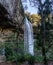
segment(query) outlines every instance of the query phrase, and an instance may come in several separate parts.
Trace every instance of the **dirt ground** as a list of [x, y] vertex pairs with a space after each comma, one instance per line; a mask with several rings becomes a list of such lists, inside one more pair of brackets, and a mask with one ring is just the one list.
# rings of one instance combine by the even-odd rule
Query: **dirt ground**
[[[7, 62], [3, 62], [1, 63], [0, 64], [1, 65], [16, 65], [16, 63], [11, 63]], [[48, 64], [49, 65], [53, 65], [53, 61], [49, 61]], [[41, 63], [36, 63], [33, 65], [44, 65]], [[21, 65], [29, 65], [26, 63], [21, 63], [23, 64], [18, 64]]]
[[17, 65], [14, 63], [10, 63], [2, 62], [4, 63], [0, 63], [0, 65]]

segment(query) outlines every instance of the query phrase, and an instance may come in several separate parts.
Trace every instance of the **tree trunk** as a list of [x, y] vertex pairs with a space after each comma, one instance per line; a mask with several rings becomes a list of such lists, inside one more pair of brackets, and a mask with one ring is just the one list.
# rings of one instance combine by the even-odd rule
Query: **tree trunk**
[[45, 41], [46, 37], [45, 33], [46, 35], [45, 28], [45, 17], [43, 13], [43, 12], [42, 10], [42, 15], [41, 26], [41, 30], [40, 31], [41, 35], [41, 39], [42, 49], [42, 53], [44, 65], [48, 65], [46, 57], [45, 45], [46, 41], [46, 39]]

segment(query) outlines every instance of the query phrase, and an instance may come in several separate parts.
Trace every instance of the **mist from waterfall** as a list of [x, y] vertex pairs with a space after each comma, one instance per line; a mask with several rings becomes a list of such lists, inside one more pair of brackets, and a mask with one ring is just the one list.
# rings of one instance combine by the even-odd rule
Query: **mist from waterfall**
[[34, 55], [34, 44], [33, 33], [33, 29], [32, 25], [25, 16], [24, 27], [24, 47], [25, 53], [30, 53], [28, 54]]

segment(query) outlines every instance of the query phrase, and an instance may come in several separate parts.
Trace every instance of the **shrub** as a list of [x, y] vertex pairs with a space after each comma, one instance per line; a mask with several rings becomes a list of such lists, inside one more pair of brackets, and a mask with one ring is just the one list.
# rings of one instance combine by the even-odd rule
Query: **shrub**
[[35, 58], [36, 62], [43, 62], [43, 57], [41, 56], [36, 56]]
[[17, 55], [17, 61], [21, 63], [25, 61], [24, 55], [19, 53]]
[[35, 56], [33, 56], [29, 54], [25, 55], [25, 60], [28, 61], [29, 64], [32, 65], [33, 65], [33, 64], [35, 61]]
[[13, 53], [12, 49], [6, 46], [5, 49], [5, 53], [6, 59], [7, 61], [9, 57], [13, 55]]

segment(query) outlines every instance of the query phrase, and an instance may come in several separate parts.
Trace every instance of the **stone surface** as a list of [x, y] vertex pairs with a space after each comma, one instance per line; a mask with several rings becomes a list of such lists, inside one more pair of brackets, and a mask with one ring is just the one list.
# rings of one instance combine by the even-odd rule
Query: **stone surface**
[[[23, 11], [22, 11], [22, 5], [21, 5], [21, 1], [20, 0], [0, 0], [0, 3], [2, 6], [1, 6], [1, 9], [3, 7], [3, 9], [7, 9], [5, 11], [7, 10], [8, 14], [5, 13], [4, 11], [4, 14], [6, 14], [6, 15], [4, 15], [4, 19], [6, 17], [7, 20], [7, 17], [9, 18], [9, 20], [11, 20], [11, 21], [8, 21], [9, 23], [8, 24], [11, 24], [9, 25], [10, 28], [10, 25], [17, 27], [18, 26], [18, 24], [21, 24], [23, 20]], [[3, 22], [4, 24], [7, 24], [7, 22], [5, 23], [2, 21], [3, 19], [1, 19], [1, 23], [0, 24]], [[3, 14], [1, 15], [2, 16], [1, 18], [3, 17]], [[6, 16], [8, 16], [6, 17]], [[2, 12], [2, 11], [1, 11]], [[4, 27], [5, 27], [5, 26]]]
[[[0, 14], [1, 16], [0, 16], [1, 20], [0, 21], [0, 25], [2, 26], [2, 28], [0, 27], [0, 45], [3, 45], [6, 40], [8, 40], [9, 37], [15, 33], [11, 29], [7, 29], [10, 28], [11, 25], [12, 29], [15, 29], [16, 26], [16, 29], [18, 29], [18, 27], [20, 27], [20, 25], [22, 25], [22, 21], [23, 21], [23, 12], [22, 11], [20, 0], [0, 0], [0, 3], [2, 5], [0, 9], [1, 10], [2, 7], [3, 6], [4, 8], [3, 9], [7, 9], [5, 11], [7, 10], [7, 11], [9, 14], [7, 14], [4, 12], [4, 14]], [[0, 55], [0, 62], [6, 61], [4, 59], [5, 56], [2, 55]], [[6, 21], [7, 17], [9, 18], [9, 20], [12, 19], [11, 21]], [[0, 13], [4, 11], [0, 11]], [[9, 27], [7, 28], [6, 25]], [[7, 65], [7, 64], [4, 64], [4, 65]], [[1, 23], [3, 24], [1, 25]], [[6, 16], [8, 16], [6, 17]], [[4, 17], [2, 18], [2, 17]], [[5, 18], [6, 17], [6, 19]], [[5, 14], [5, 15], [4, 14]], [[3, 18], [4, 18], [4, 19]], [[5, 20], [5, 21], [4, 20]], [[18, 25], [19, 25], [19, 26]], [[13, 27], [14, 26], [14, 27]], [[5, 28], [5, 29], [4, 28]], [[0, 64], [1, 65], [1, 64]], [[9, 65], [10, 65], [10, 64]]]

